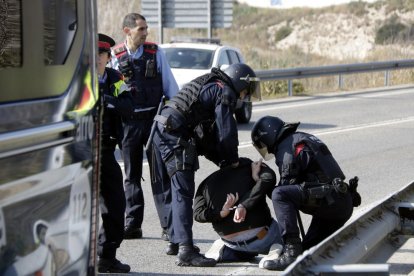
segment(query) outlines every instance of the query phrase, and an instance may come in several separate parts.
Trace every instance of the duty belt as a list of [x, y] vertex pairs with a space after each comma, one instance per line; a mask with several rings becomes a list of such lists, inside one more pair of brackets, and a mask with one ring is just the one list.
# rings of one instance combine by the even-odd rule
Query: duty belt
[[152, 120], [156, 114], [157, 109], [150, 109], [152, 110], [145, 111], [135, 112], [128, 116], [123, 116], [122, 118], [125, 120]]
[[249, 239], [242, 241], [232, 241], [221, 238], [224, 242], [234, 245], [239, 246], [246, 245], [251, 243], [259, 239], [261, 240], [267, 233], [269, 229], [269, 227], [267, 226], [265, 226], [253, 237]]

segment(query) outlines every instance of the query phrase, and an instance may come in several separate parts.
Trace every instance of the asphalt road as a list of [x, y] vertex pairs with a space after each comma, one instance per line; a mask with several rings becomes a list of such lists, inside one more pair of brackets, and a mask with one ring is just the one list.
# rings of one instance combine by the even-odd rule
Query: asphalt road
[[[315, 134], [327, 144], [349, 179], [356, 175], [360, 178], [359, 190], [363, 199], [362, 205], [355, 209], [355, 214], [389, 194], [413, 181], [414, 149], [414, 86], [397, 87], [355, 92], [344, 92], [260, 102], [254, 103], [251, 123], [239, 126], [239, 155], [257, 160], [259, 155], [250, 144], [250, 130], [256, 120], [265, 115], [278, 116], [286, 121], [301, 121], [299, 130]], [[179, 267], [174, 264], [175, 257], [164, 254], [166, 243], [160, 239], [161, 232], [150, 189], [148, 164], [144, 164], [143, 186], [146, 204], [145, 216], [143, 226], [143, 239], [124, 241], [118, 251], [117, 257], [131, 266], [131, 275], [277, 275], [277, 272], [257, 268], [258, 259], [251, 263], [224, 263], [212, 268]], [[218, 237], [210, 225], [194, 222], [193, 230], [195, 242], [201, 249], [202, 253], [206, 252], [210, 246]], [[211, 163], [200, 157], [200, 170], [196, 172], [196, 185], [217, 168]], [[273, 160], [267, 162], [276, 172], [277, 170]], [[309, 224], [309, 217], [303, 216], [305, 227]]]

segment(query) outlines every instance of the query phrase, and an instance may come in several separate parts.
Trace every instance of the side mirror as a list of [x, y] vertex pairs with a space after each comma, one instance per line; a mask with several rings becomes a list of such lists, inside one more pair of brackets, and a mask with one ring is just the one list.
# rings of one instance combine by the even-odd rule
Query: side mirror
[[220, 66], [220, 70], [223, 71], [229, 67], [231, 65], [227, 64], [224, 64]]

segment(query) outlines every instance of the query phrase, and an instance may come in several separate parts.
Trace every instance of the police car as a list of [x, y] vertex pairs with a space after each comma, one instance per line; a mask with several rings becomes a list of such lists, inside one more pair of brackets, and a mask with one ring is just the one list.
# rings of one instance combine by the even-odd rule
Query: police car
[[[184, 85], [197, 77], [210, 72], [213, 67], [224, 69], [230, 65], [236, 63], [246, 63], [239, 49], [229, 46], [221, 45], [219, 39], [187, 38], [173, 38], [171, 43], [161, 44], [160, 46], [164, 51], [174, 76], [180, 89]], [[252, 104], [249, 97], [242, 107], [236, 110], [235, 116], [238, 123], [248, 123], [250, 120], [252, 112]]]

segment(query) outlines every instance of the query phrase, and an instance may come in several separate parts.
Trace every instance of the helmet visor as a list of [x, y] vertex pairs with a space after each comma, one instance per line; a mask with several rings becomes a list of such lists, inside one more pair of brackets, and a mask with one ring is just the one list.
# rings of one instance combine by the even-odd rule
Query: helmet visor
[[251, 77], [248, 75], [245, 77], [241, 77], [240, 80], [243, 80], [247, 82], [247, 94], [257, 99], [260, 99], [260, 86], [259, 84], [260, 78], [256, 77]]
[[263, 158], [266, 161], [268, 161], [274, 158], [274, 154], [268, 152], [267, 146], [266, 146], [262, 143], [260, 141], [256, 141], [258, 142], [253, 143], [254, 146], [259, 153]]

